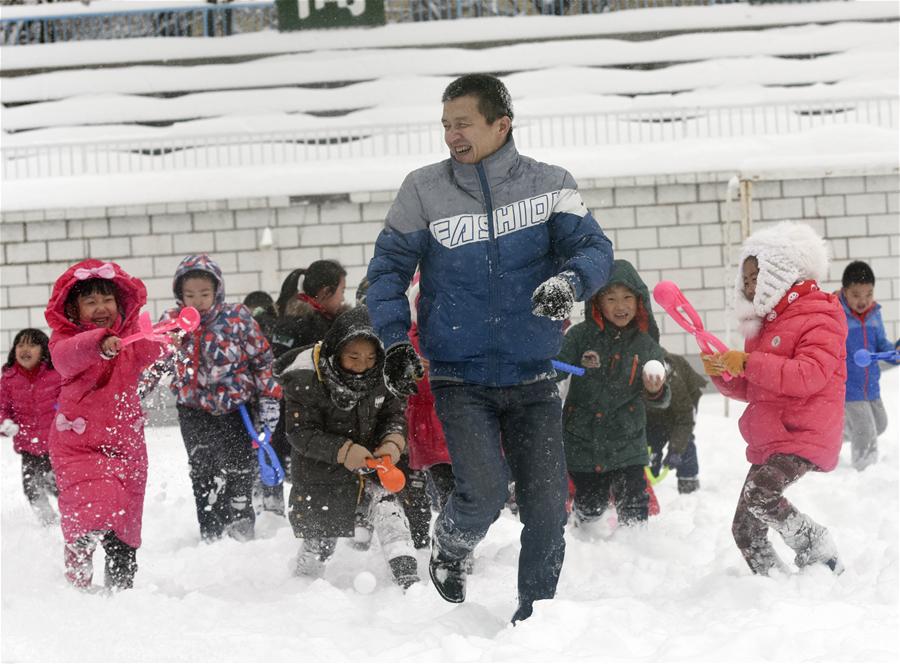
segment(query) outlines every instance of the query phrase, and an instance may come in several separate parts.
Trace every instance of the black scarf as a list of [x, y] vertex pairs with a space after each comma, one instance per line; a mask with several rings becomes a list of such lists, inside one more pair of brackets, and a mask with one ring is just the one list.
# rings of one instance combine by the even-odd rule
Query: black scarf
[[338, 408], [345, 411], [351, 410], [360, 400], [377, 387], [381, 379], [381, 371], [378, 365], [360, 374], [351, 373], [340, 367], [336, 357], [330, 357], [320, 360], [320, 369], [333, 403]]

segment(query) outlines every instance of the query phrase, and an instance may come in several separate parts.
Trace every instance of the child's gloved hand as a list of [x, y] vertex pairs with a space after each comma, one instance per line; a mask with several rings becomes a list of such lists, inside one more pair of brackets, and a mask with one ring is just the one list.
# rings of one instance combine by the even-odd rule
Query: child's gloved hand
[[385, 456], [390, 456], [392, 463], [396, 465], [399, 460], [405, 445], [403, 438], [398, 434], [390, 434], [381, 441], [380, 446], [375, 449], [373, 455], [377, 458]]
[[108, 359], [112, 359], [121, 351], [122, 347], [120, 338], [116, 336], [107, 336], [101, 343], [100, 347], [101, 355]]
[[680, 454], [673, 452], [669, 452], [663, 462], [663, 465], [673, 470], [677, 470], [682, 462], [682, 458]]
[[353, 472], [366, 467], [366, 459], [373, 458], [372, 453], [366, 448], [353, 442], [348, 440], [339, 450], [337, 456], [337, 461], [350, 471]]
[[739, 376], [743, 375], [747, 359], [750, 354], [737, 350], [728, 350], [720, 356], [722, 365], [727, 372], [733, 376]]
[[721, 376], [724, 371], [724, 366], [721, 360], [721, 354], [701, 354], [701, 358], [704, 370], [707, 375], [714, 377]]
[[0, 424], [0, 435], [10, 438], [14, 438], [19, 431], [19, 426], [12, 420], [7, 418], [3, 420]]
[[262, 432], [264, 427], [268, 427], [269, 431], [274, 431], [280, 418], [280, 408], [278, 400], [270, 397], [261, 397], [258, 402], [257, 413], [258, 418], [257, 431]]

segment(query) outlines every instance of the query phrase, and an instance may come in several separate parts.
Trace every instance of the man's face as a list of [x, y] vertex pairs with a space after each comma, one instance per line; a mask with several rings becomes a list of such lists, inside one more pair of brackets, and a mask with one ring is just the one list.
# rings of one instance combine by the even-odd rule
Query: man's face
[[504, 116], [497, 119], [493, 124], [489, 124], [478, 108], [478, 98], [473, 95], [467, 95], [444, 102], [442, 121], [445, 134], [445, 142], [450, 150], [451, 157], [460, 163], [475, 164], [497, 151], [506, 141], [511, 125], [510, 117]]
[[860, 314], [866, 311], [872, 304], [874, 300], [874, 284], [869, 284], [855, 283], [843, 289], [844, 297], [851, 309]]

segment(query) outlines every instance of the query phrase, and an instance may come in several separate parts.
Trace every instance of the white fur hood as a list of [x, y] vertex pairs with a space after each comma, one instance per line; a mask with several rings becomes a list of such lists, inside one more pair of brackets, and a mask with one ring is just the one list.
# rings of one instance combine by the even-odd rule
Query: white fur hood
[[[809, 226], [798, 222], [785, 221], [755, 233], [746, 240], [742, 247], [735, 284], [735, 310], [738, 320], [738, 328], [745, 337], [754, 337], [762, 325], [762, 321], [774, 308], [796, 282], [808, 279], [822, 281], [827, 277], [829, 258], [828, 244]], [[752, 304], [744, 297], [741, 268], [745, 260], [751, 256], [757, 259], [759, 270], [755, 295]]]

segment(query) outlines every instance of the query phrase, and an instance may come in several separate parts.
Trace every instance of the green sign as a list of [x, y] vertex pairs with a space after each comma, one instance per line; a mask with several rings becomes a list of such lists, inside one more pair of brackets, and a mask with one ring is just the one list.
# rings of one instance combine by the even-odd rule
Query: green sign
[[276, 0], [276, 5], [280, 31], [284, 31], [338, 27], [383, 25], [386, 23], [384, 5], [384, 0]]

